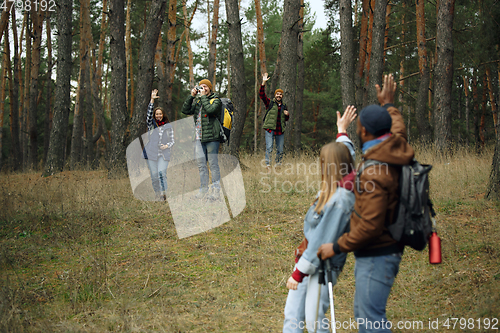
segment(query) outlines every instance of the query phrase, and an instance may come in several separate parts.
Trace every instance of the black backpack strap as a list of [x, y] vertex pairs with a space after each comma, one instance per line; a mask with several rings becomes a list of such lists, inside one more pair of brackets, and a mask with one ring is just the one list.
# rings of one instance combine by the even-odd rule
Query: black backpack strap
[[362, 193], [361, 189], [360, 188], [360, 177], [363, 171], [367, 168], [372, 166], [377, 165], [388, 164], [376, 160], [368, 159], [369, 160], [365, 160], [359, 169], [357, 170], [355, 182], [356, 184], [356, 188], [358, 192], [358, 193]]

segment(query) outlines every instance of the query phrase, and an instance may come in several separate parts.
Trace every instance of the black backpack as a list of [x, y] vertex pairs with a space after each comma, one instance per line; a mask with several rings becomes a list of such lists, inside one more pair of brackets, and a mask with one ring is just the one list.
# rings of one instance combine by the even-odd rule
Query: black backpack
[[[429, 183], [428, 174], [432, 167], [431, 165], [423, 165], [414, 159], [407, 165], [391, 165], [401, 169], [399, 181], [399, 201], [397, 205], [393, 222], [388, 228], [392, 238], [399, 242], [400, 244], [411, 247], [416, 250], [421, 251], [426, 247], [430, 236], [433, 229], [432, 218], [436, 215], [429, 197]], [[357, 171], [356, 184], [358, 192], [360, 191], [359, 186], [359, 178], [364, 169], [374, 165], [390, 165], [379, 161], [373, 160], [365, 160], [361, 168]]]
[[223, 138], [223, 142], [227, 142], [228, 146], [229, 144], [230, 134], [232, 126], [234, 109], [232, 102], [229, 98], [221, 98], [221, 113], [220, 120], [222, 129], [224, 134]]

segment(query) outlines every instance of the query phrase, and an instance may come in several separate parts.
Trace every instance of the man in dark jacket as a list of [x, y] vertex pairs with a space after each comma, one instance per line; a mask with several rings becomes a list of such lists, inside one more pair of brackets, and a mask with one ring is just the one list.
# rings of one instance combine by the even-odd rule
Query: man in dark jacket
[[283, 152], [284, 140], [284, 131], [285, 123], [289, 118], [289, 113], [286, 106], [282, 101], [283, 95], [283, 90], [277, 89], [273, 100], [271, 100], [266, 96], [265, 89], [265, 85], [269, 78], [268, 73], [264, 73], [260, 91], [260, 96], [266, 107], [266, 111], [263, 122], [263, 127], [266, 131], [265, 136], [266, 145], [265, 160], [268, 172], [270, 172], [270, 160], [273, 149], [273, 141], [276, 141], [276, 165], [280, 166]]
[[396, 87], [393, 76], [384, 76], [383, 89], [376, 85], [378, 99], [381, 105], [369, 105], [360, 112], [357, 131], [362, 144], [363, 160], [374, 159], [385, 164], [367, 167], [360, 176], [359, 187], [355, 188], [355, 205], [350, 221], [350, 231], [339, 238], [336, 244], [322, 244], [318, 251], [318, 257], [325, 259], [341, 253], [354, 252], [356, 258], [355, 271], [356, 288], [354, 302], [354, 313], [358, 324], [359, 332], [390, 332], [391, 324], [386, 319], [386, 303], [398, 270], [404, 248], [392, 238], [387, 228], [392, 222], [398, 202], [399, 169], [397, 165], [408, 165], [415, 153], [407, 141], [407, 134], [401, 113], [393, 104]]
[[218, 96], [212, 90], [212, 84], [208, 79], [204, 79], [199, 82], [199, 86], [192, 89], [191, 94], [183, 104], [182, 113], [188, 115], [194, 115], [195, 131], [195, 156], [198, 165], [200, 176], [200, 190], [196, 197], [200, 199], [206, 196], [208, 192], [209, 175], [207, 165], [208, 162], [212, 176], [212, 183], [213, 193], [210, 194], [209, 199], [215, 199], [219, 198], [220, 188], [220, 172], [218, 162], [218, 154], [221, 137], [220, 112], [221, 114], [221, 101]]

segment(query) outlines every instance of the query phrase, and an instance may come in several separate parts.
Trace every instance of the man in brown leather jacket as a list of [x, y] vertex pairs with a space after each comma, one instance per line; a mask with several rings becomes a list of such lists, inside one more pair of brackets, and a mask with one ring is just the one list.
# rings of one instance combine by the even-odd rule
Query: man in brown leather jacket
[[367, 167], [360, 176], [358, 185], [355, 189], [355, 203], [350, 222], [350, 231], [341, 236], [335, 244], [323, 244], [318, 251], [318, 257], [325, 259], [341, 253], [354, 252], [356, 258], [355, 273], [356, 288], [354, 303], [354, 310], [359, 332], [389, 332], [393, 324], [386, 319], [386, 303], [398, 270], [404, 248], [397, 243], [390, 235], [387, 226], [392, 223], [394, 214], [398, 201], [398, 190], [400, 169], [397, 165], [406, 165], [413, 159], [414, 152], [407, 142], [407, 134], [401, 113], [393, 104], [396, 85], [392, 75], [385, 75], [383, 88], [376, 84], [377, 94], [380, 105], [369, 105], [360, 112], [357, 131], [362, 145], [363, 161], [370, 159], [377, 160], [384, 164]]

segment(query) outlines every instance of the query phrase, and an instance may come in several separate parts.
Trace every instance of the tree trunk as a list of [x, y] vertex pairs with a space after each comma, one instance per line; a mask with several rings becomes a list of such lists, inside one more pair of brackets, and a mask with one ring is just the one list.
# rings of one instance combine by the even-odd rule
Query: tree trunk
[[255, 50], [254, 59], [254, 101], [255, 99], [254, 108], [254, 141], [253, 150], [255, 154], [257, 151], [258, 128], [259, 128], [258, 116], [259, 96], [259, 88], [260, 84], [258, 66], [258, 49], [259, 43], [257, 35], [256, 38]]
[[498, 134], [495, 141], [496, 141], [494, 154], [492, 162], [492, 168], [490, 174], [486, 195], [485, 197], [491, 200], [500, 201], [500, 140]]
[[[368, 30], [369, 6], [370, 0], [362, 0], [362, 13], [359, 43], [359, 51], [357, 73], [355, 77], [356, 97], [356, 104], [360, 109], [363, 104], [363, 100], [365, 93], [365, 88], [363, 83], [363, 79], [367, 52], [367, 46], [368, 38], [367, 40]], [[349, 26], [348, 22], [345, 23], [346, 27], [342, 24], [343, 19], [352, 21], [352, 17], [347, 15], [347, 12], [344, 16], [342, 13], [344, 7], [351, 13], [351, 1], [344, 0], [340, 5], [341, 37], [342, 41], [342, 33], [343, 29], [348, 29]], [[353, 39], [352, 26], [351, 29], [350, 45], [353, 43]], [[354, 48], [351, 53], [354, 55]], [[354, 59], [351, 61], [354, 63]]]
[[[9, 54], [6, 51], [3, 55], [2, 64], [0, 83], [0, 171], [3, 166], [2, 151], [3, 153], [3, 137], [4, 115], [5, 111], [6, 91], [6, 72]], [[5, 49], [7, 49], [8, 38], [8, 34], [6, 34], [5, 43]]]
[[128, 0], [127, 4], [126, 19], [126, 39], [125, 46], [127, 70], [127, 82], [130, 82], [130, 93], [129, 95], [128, 83], [127, 86], [126, 97], [127, 101], [127, 105], [130, 110], [130, 118], [134, 117], [133, 116], [135, 103], [134, 83], [133, 64], [132, 50], [131, 33], [131, 29], [130, 14], [132, 5], [131, 4], [131, 0]]
[[47, 162], [45, 165], [44, 176], [52, 175], [63, 170], [64, 164], [64, 156], [66, 145], [66, 134], [68, 130], [68, 121], [70, 109], [70, 89], [71, 69], [72, 61], [71, 57], [72, 39], [72, 14], [73, 0], [60, 0], [57, 14], [57, 31], [58, 29], [57, 40], [58, 49], [57, 56], [57, 73], [55, 94], [54, 113], [47, 158]]
[[125, 23], [124, 2], [120, 0], [109, 0], [109, 10], [108, 8], [109, 18], [110, 44], [111, 80], [110, 87], [110, 103], [112, 124], [111, 133], [110, 170], [110, 176], [114, 176], [121, 171], [125, 169], [125, 128], [127, 128], [128, 118], [126, 99], [126, 70], [125, 47]]
[[303, 99], [305, 84], [305, 69], [303, 47], [304, 43], [303, 39], [304, 19], [304, 0], [301, 0], [299, 15], [300, 16], [299, 27], [299, 34], [297, 52], [297, 59], [298, 63], [297, 70], [298, 78], [296, 95], [295, 106], [295, 115], [293, 119], [294, 127], [294, 143], [293, 143], [295, 155], [300, 155], [301, 149], [302, 116], [303, 110]]
[[370, 63], [372, 51], [373, 33], [374, 12], [375, 4], [375, 0], [370, 0], [369, 21], [367, 36], [367, 44], [366, 51], [367, 49], [367, 54], [364, 66], [365, 66], [365, 86], [363, 100], [363, 105], [368, 104], [368, 94], [370, 79]]
[[[74, 170], [87, 163], [87, 154], [88, 142], [84, 142], [84, 126], [87, 125], [86, 138], [88, 138], [89, 130], [88, 125], [92, 126], [92, 122], [88, 119], [84, 125], [84, 117], [89, 118], [89, 114], [92, 115], [92, 108], [89, 102], [91, 95], [90, 87], [88, 87], [90, 71], [90, 43], [89, 39], [90, 23], [90, 0], [80, 0], [80, 43], [79, 47], [80, 65], [77, 98], [74, 115], [70, 157], [70, 169]], [[92, 134], [90, 129], [90, 136]]]
[[[161, 98], [158, 99], [158, 106], [162, 108], [166, 113], [168, 119], [172, 119], [171, 109], [170, 109], [168, 100], [170, 100], [170, 105], [172, 98], [172, 91], [168, 89], [167, 69], [165, 63], [165, 58], [163, 54], [163, 41], [162, 34], [161, 31], [158, 37], [158, 41], [156, 47], [155, 56], [155, 60], [156, 74], [158, 82], [158, 90], [161, 94]], [[167, 49], [167, 53], [169, 53], [169, 49]], [[163, 92], [166, 92], [164, 97]]]
[[490, 102], [493, 119], [494, 124], [495, 134], [498, 134], [498, 127], [497, 110], [497, 106], [492, 85], [492, 81], [491, 70], [488, 64], [487, 66], [486, 64], [487, 88], [488, 86], [489, 96]]
[[417, 37], [418, 50], [419, 66], [420, 80], [415, 112], [417, 120], [417, 126], [420, 136], [420, 141], [424, 144], [430, 143], [431, 137], [431, 130], [427, 115], [427, 107], [428, 89], [430, 81], [430, 74], [428, 66], [425, 31], [425, 0], [416, 0], [416, 7]]
[[383, 51], [384, 49], [383, 56], [383, 63], [385, 66], [386, 51], [389, 38], [390, 19], [392, 8], [392, 4], [389, 2], [388, 1], [386, 12], [385, 23], [384, 42]]
[[486, 142], [485, 143], [486, 138], [485, 117], [487, 110], [487, 81], [486, 74], [484, 74], [483, 79], [482, 101], [482, 113], [481, 113], [479, 129], [481, 143], [481, 147], [484, 147]]
[[370, 63], [370, 68], [369, 73], [370, 83], [367, 88], [369, 93], [369, 97], [368, 104], [378, 104], [378, 101], [376, 93], [375, 84], [382, 84], [382, 78], [384, 63], [383, 59], [384, 51], [384, 45], [387, 5], [388, 0], [377, 0], [375, 4], [374, 15], [374, 20], [373, 22]]
[[[352, 24], [352, 7], [351, 0], [341, 0], [339, 5], [341, 34], [341, 58], [340, 75], [341, 83], [342, 105], [344, 110], [350, 105], [356, 105], [355, 63], [353, 35], [354, 36]], [[350, 126], [348, 129], [348, 135], [353, 141], [356, 147], [358, 147], [358, 138], [355, 126]], [[366, 30], [364, 32], [364, 38], [362, 33], [362, 38], [365, 40], [359, 42], [364, 45], [360, 45], [360, 57], [364, 58], [366, 54], [365, 46], [366, 46]], [[364, 64], [361, 65], [361, 70], [358, 74], [356, 81], [361, 84], [362, 80]], [[362, 28], [363, 31], [363, 26], [366, 27], [365, 13], [363, 9]], [[364, 7], [368, 0], [363, 0], [363, 6]], [[362, 95], [363, 88], [359, 91]]]
[[466, 76], [463, 76], [464, 85], [465, 101], [465, 127], [466, 135], [465, 140], [467, 148], [469, 145], [469, 137], [470, 133], [469, 128], [469, 116], [470, 112], [469, 99], [469, 82]]
[[14, 9], [11, 14], [13, 24], [12, 25], [14, 47], [13, 68], [13, 81], [11, 81], [12, 85], [11, 114], [11, 132], [13, 163], [13, 169], [16, 171], [20, 169], [22, 164], [22, 159], [20, 142], [19, 119], [19, 105], [20, 71], [19, 72], [20, 63], [18, 45], [17, 24]]
[[[168, 23], [167, 44], [166, 55], [167, 59], [166, 72], [165, 79], [166, 95], [164, 99], [166, 103], [165, 104], [165, 109], [168, 115], [169, 119], [173, 119], [174, 114], [172, 97], [173, 95], [173, 88], [175, 76], [175, 70], [177, 61], [175, 58], [176, 28], [177, 26], [177, 1], [170, 0], [168, 7]], [[180, 49], [182, 43], [180, 40], [178, 49]]]
[[3, 7], [4, 5], [6, 9], [2, 11], [2, 13], [0, 19], [0, 44], [1, 46], [1, 41], [4, 33], [7, 29], [8, 32], [8, 26], [9, 16], [11, 9], [15, 3], [14, 1], [5, 1], [7, 2], [3, 2]]
[[[257, 33], [259, 53], [260, 65], [260, 72], [261, 76], [267, 72], [267, 60], [265, 51], [264, 32], [262, 13], [261, 7], [260, 0], [255, 0], [256, 15], [257, 27]], [[258, 137], [259, 137], [257, 141], [260, 142], [259, 146], [262, 150], [265, 145], [265, 135], [262, 122], [263, 116], [262, 108], [264, 105], [262, 101], [258, 98], [260, 102], [257, 102], [258, 106], [258, 114], [259, 122], [257, 130]], [[257, 81], [257, 85], [261, 84], [260, 83], [260, 78], [258, 83]]]
[[47, 64], [48, 68], [46, 78], [47, 82], [46, 103], [45, 117], [44, 130], [44, 148], [43, 165], [45, 165], [47, 160], [47, 155], [49, 146], [50, 138], [50, 134], [52, 119], [52, 68], [53, 64], [52, 55], [52, 37], [51, 33], [50, 16], [48, 16], [46, 22], [47, 46]]
[[472, 85], [472, 100], [474, 117], [473, 121], [474, 127], [474, 134], [476, 151], [480, 152], [479, 151], [480, 136], [479, 131], [479, 99], [477, 85], [477, 70], [475, 69], [473, 70]]
[[440, 0], [438, 10], [436, 39], [437, 51], [437, 63], [435, 69], [435, 76], [434, 119], [435, 123], [434, 128], [434, 132], [436, 147], [439, 151], [444, 152], [449, 150], [451, 146], [451, 92], [453, 76], [453, 45], [452, 32], [455, 0]]
[[22, 119], [21, 123], [22, 127], [22, 143], [23, 147], [22, 151], [23, 155], [23, 169], [26, 170], [29, 166], [28, 153], [30, 149], [29, 144], [29, 123], [30, 95], [29, 96], [30, 85], [32, 57], [31, 28], [31, 21], [29, 18], [30, 11], [26, 11], [24, 16], [26, 23], [26, 51], [25, 66], [24, 75], [23, 100]]
[[28, 166], [36, 170], [38, 161], [38, 139], [37, 120], [38, 80], [40, 68], [41, 45], [42, 39], [43, 22], [46, 12], [41, 10], [40, 6], [37, 13], [33, 5], [31, 9], [32, 22], [33, 26], [32, 36], [33, 40], [32, 51], [32, 61], [30, 83], [30, 90], [29, 95], [30, 101], [29, 106], [29, 128], [30, 146]]
[[149, 102], [153, 83], [154, 73], [154, 60], [156, 47], [163, 22], [166, 9], [166, 0], [153, 0], [151, 4], [146, 26], [143, 33], [139, 56], [139, 67], [137, 73], [137, 81], [141, 83], [136, 90], [136, 97], [135, 110], [130, 127], [130, 134], [129, 141], [133, 140], [144, 133], [147, 129], [146, 124], [146, 120], [147, 106]]
[[[191, 19], [188, 24], [185, 25], [186, 45], [187, 45], [188, 55], [189, 80], [189, 87], [192, 88], [195, 86], [194, 77], [194, 72], [193, 55], [190, 40], [190, 29]], [[187, 8], [186, 4], [186, 0], [183, 0], [183, 8], [184, 22], [188, 22]], [[193, 16], [196, 10], [196, 6], [193, 12]], [[197, 1], [196, 4], [197, 6]]]
[[213, 14], [211, 34], [209, 49], [208, 77], [212, 84], [215, 90], [216, 82], [216, 61], [217, 47], [216, 49], [217, 41], [217, 35], [219, 24], [219, 0], [214, 0], [213, 7]]
[[297, 76], [297, 58], [298, 38], [299, 28], [298, 23], [300, 19], [299, 10], [300, 12], [300, 0], [284, 0], [282, 34], [281, 38], [282, 42], [281, 51], [282, 62], [287, 66], [281, 66], [280, 75], [280, 88], [284, 91], [283, 102], [287, 105], [290, 118], [288, 122], [287, 127], [284, 133], [285, 152], [289, 152], [293, 149], [291, 140], [294, 130], [292, 125], [294, 121], [295, 113], [296, 82]]
[[427, 101], [430, 78], [429, 68], [425, 67], [422, 74], [420, 76], [420, 80], [418, 93], [416, 103], [415, 110], [415, 114], [417, 123], [417, 127], [419, 134], [419, 140], [423, 145], [430, 143], [432, 138], [432, 134], [429, 122], [427, 115]]
[[238, 0], [225, 0], [228, 29], [228, 36], [231, 71], [231, 84], [232, 100], [235, 108], [234, 121], [231, 132], [231, 137], [229, 151], [230, 154], [237, 157], [239, 156], [239, 147], [246, 116], [245, 112], [247, 103], [246, 98], [246, 90], [244, 64], [244, 59], [241, 29], [241, 22], [239, 14], [239, 7]]

